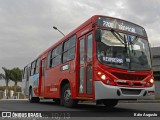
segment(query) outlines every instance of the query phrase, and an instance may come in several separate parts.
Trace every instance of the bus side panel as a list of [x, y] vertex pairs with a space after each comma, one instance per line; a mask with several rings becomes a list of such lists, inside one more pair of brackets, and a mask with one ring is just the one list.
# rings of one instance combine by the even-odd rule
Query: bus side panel
[[39, 73], [32, 76], [32, 80], [33, 86], [32, 86], [35, 96], [39, 96], [39, 95], [38, 91], [39, 93], [38, 89], [39, 79], [39, 74]]
[[44, 87], [45, 91], [45, 93], [44, 97], [53, 98], [57, 98], [59, 93], [58, 92], [58, 84], [59, 84], [58, 80], [59, 80], [61, 76], [60, 73], [59, 66], [57, 66], [55, 67], [50, 69], [46, 71], [47, 77], [46, 75]]
[[22, 79], [22, 93], [26, 96], [30, 95], [29, 94], [29, 89], [28, 91], [29, 86], [29, 82], [25, 79]]
[[[75, 73], [74, 60], [72, 61], [64, 63], [66, 64], [59, 65], [50, 69], [46, 71], [47, 75], [46, 79], [45, 80], [45, 97], [54, 98], [60, 98], [60, 85], [63, 80], [68, 80], [70, 84], [71, 88], [74, 93], [72, 93], [73, 96], [71, 97], [75, 97], [76, 89], [75, 84], [76, 86], [75, 81]], [[63, 69], [62, 67], [67, 65], [68, 65], [69, 65], [69, 69], [65, 70], [61, 70]]]
[[28, 90], [29, 92], [29, 88], [32, 87], [33, 95], [33, 97], [37, 97], [38, 95], [38, 84], [39, 78], [39, 74], [35, 74], [35, 75], [29, 77], [29, 85]]

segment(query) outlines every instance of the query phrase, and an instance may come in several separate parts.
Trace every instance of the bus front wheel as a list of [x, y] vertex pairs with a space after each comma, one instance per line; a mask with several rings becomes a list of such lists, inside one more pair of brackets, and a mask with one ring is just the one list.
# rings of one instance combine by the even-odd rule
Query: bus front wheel
[[102, 101], [104, 105], [105, 105], [107, 109], [112, 109], [113, 107], [117, 105], [118, 101], [119, 100], [113, 99], [105, 99], [103, 100]]
[[29, 102], [32, 103], [38, 103], [40, 101], [39, 97], [33, 97], [33, 92], [31, 87], [29, 90]]
[[63, 88], [62, 89], [62, 97], [61, 95], [62, 104], [67, 107], [73, 107], [77, 105], [78, 101], [79, 100], [73, 100], [71, 97], [71, 92], [70, 85], [69, 84], [65, 84]]

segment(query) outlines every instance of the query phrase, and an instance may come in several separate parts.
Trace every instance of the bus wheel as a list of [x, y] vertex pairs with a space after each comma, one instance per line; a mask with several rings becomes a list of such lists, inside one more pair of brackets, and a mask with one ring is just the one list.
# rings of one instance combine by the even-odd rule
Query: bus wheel
[[33, 97], [32, 87], [31, 89], [30, 87], [29, 92], [29, 102], [32, 103], [38, 103], [40, 101], [39, 97]]
[[119, 100], [113, 99], [104, 99], [106, 100], [102, 100], [103, 104], [105, 105], [107, 109], [111, 109], [115, 106], [117, 105], [118, 101]]
[[61, 100], [62, 98], [62, 104], [67, 107], [73, 107], [77, 105], [78, 101], [79, 100], [73, 100], [71, 97], [71, 92], [70, 85], [69, 84], [65, 84], [63, 88], [62, 89], [62, 95]]

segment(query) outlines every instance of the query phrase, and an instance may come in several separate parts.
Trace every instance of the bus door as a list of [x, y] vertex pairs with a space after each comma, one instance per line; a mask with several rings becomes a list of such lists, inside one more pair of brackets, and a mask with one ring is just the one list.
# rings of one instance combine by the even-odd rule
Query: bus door
[[43, 58], [41, 61], [41, 73], [40, 77], [41, 75], [40, 80], [40, 87], [41, 93], [40, 91], [40, 96], [44, 97], [45, 89], [45, 81], [46, 73], [45, 75], [46, 69], [46, 58]]
[[93, 88], [92, 71], [92, 65], [93, 57], [92, 59], [93, 43], [92, 36], [93, 36], [91, 32], [79, 38], [78, 42], [79, 54], [78, 52], [79, 58], [79, 77], [78, 77], [79, 79], [78, 84], [79, 82], [78, 87], [79, 85], [78, 92], [78, 96], [89, 97], [93, 97]]

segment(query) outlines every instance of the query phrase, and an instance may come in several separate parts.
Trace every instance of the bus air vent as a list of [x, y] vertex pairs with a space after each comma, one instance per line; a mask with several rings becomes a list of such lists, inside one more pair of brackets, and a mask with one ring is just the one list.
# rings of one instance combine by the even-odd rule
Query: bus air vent
[[148, 76], [144, 75], [136, 75], [123, 73], [112, 72], [113, 75], [119, 79], [128, 80], [136, 80], [140, 81], [146, 78]]
[[122, 94], [127, 95], [139, 95], [141, 91], [142, 90], [130, 89], [121, 89], [122, 93]]

